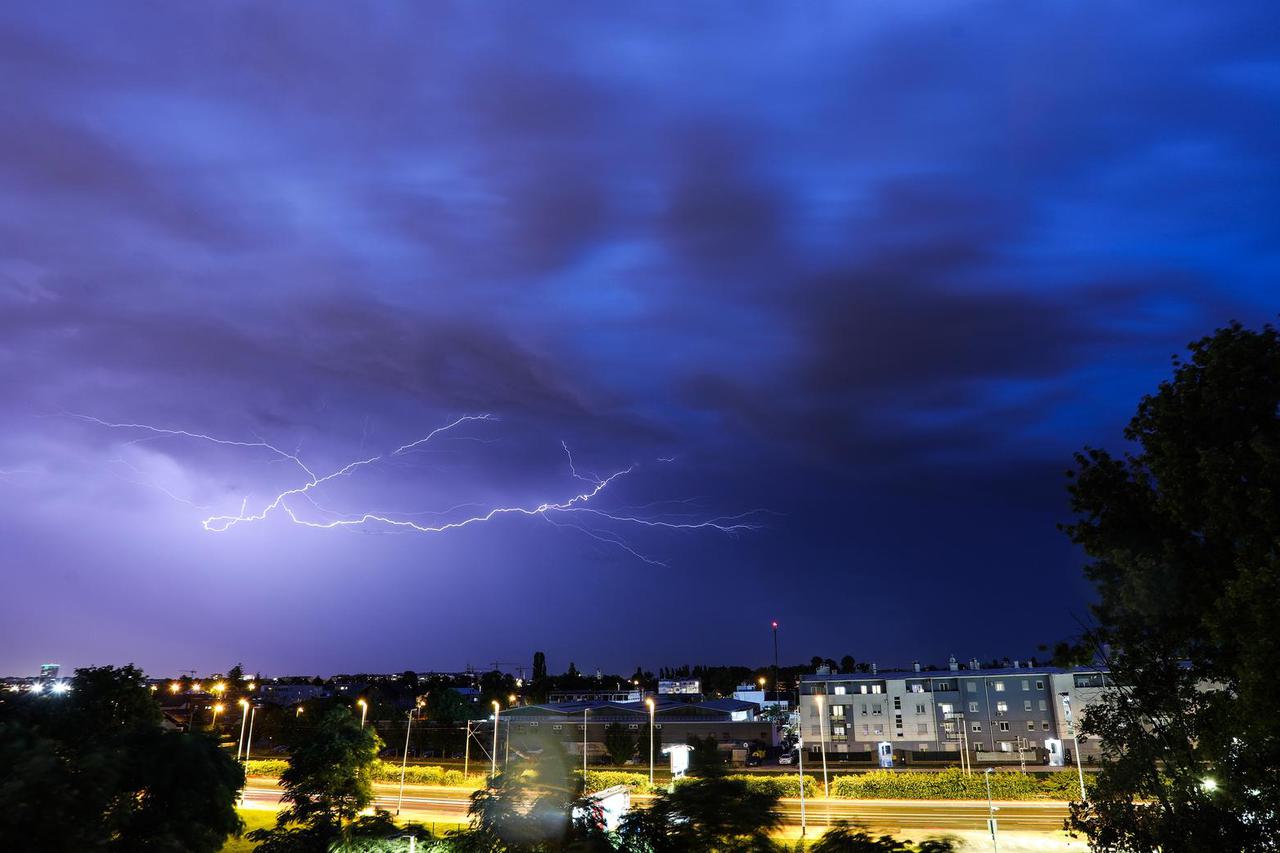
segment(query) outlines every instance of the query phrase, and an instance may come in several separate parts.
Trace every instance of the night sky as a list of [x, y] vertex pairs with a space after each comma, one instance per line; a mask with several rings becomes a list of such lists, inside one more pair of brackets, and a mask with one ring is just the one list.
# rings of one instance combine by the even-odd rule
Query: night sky
[[[1280, 311], [1280, 37], [1273, 3], [928, 3], [431, 3], [9, 4], [0, 24], [0, 673], [132, 661], [160, 675], [183, 669], [321, 673], [484, 667], [546, 651], [551, 670], [772, 661], [769, 619], [779, 619], [783, 662], [846, 654], [882, 664], [1026, 655], [1075, 631], [1090, 598], [1079, 555], [1054, 526], [1067, 518], [1064, 471], [1083, 444], [1122, 448], [1120, 431], [1139, 398], [1169, 373], [1171, 354], [1233, 318], [1258, 326]], [[315, 528], [368, 513], [429, 528], [507, 507], [562, 503], [634, 465], [587, 502], [430, 533], [379, 521]], [[209, 532], [202, 520], [259, 514], [281, 493], [375, 456], [254, 519]], [[207, 435], [242, 446], [99, 423], [79, 416]], [[392, 452], [465, 415], [479, 415], [406, 452]]]

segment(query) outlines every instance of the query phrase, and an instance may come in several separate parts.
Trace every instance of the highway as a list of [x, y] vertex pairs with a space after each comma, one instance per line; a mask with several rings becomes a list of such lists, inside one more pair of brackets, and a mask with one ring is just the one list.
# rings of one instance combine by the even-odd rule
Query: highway
[[[981, 801], [808, 799], [805, 803], [806, 822], [812, 828], [842, 819], [873, 829], [985, 830], [988, 814], [987, 802]], [[470, 792], [457, 789], [431, 786], [406, 785], [401, 817], [423, 823], [466, 823]], [[1031, 832], [1052, 832], [1061, 829], [1068, 810], [1067, 803], [1054, 801], [1005, 801], [996, 803], [1000, 828]], [[245, 790], [244, 800], [247, 807], [273, 809], [280, 808], [280, 790], [267, 778], [253, 777]], [[398, 800], [398, 785], [376, 784], [374, 806], [395, 813]], [[801, 821], [801, 802], [797, 799], [782, 799], [780, 804], [785, 826], [798, 827]], [[648, 796], [633, 797], [636, 806], [645, 804]]]

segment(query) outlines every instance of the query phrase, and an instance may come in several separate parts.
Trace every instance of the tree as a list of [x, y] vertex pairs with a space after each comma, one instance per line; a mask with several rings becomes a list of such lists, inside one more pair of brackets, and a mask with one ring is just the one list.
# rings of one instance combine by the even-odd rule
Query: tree
[[[647, 722], [641, 726], [635, 752], [647, 765], [650, 757], [650, 727]], [[652, 754], [656, 765], [662, 765], [665, 760], [662, 751], [663, 742], [662, 738], [663, 730], [654, 725], [652, 734], [653, 738]]]
[[718, 743], [712, 735], [704, 738], [693, 737], [689, 738], [688, 743], [692, 748], [689, 755], [689, 774], [697, 776], [713, 776], [722, 774], [724, 770], [724, 761]]
[[1095, 653], [1104, 653], [1117, 688], [1085, 713], [1083, 731], [1101, 738], [1104, 762], [1088, 806], [1074, 803], [1070, 822], [1099, 851], [1275, 851], [1280, 829], [1280, 716], [1275, 713], [1274, 661], [1280, 657], [1280, 621], [1274, 613], [1280, 590], [1280, 335], [1270, 325], [1257, 332], [1233, 324], [1191, 345], [1188, 360], [1174, 359], [1174, 376], [1142, 400], [1124, 435], [1135, 448], [1120, 459], [1093, 447], [1078, 453], [1070, 491], [1074, 522], [1063, 528], [1090, 558], [1085, 573], [1097, 588], [1096, 627], [1085, 636]]
[[541, 651], [536, 651], [533, 656], [532, 673], [532, 680], [537, 681], [545, 680], [548, 675], [545, 654]]
[[448, 724], [453, 724], [461, 722], [469, 718], [471, 707], [458, 691], [446, 687], [431, 690], [427, 695], [426, 708], [426, 713], [429, 719]]
[[719, 774], [704, 778], [696, 778], [676, 786], [672, 792], [662, 792], [656, 795], [649, 809], [634, 809], [625, 816], [619, 831], [624, 850], [630, 853], [673, 853], [677, 851], [780, 850], [770, 837], [780, 824], [777, 794], [751, 788], [746, 781]]
[[888, 835], [873, 837], [861, 828], [842, 820], [835, 823], [810, 847], [811, 853], [914, 853], [950, 853], [955, 850], [954, 843], [948, 839], [935, 839], [927, 840], [915, 847], [910, 840], [900, 841]]
[[637, 740], [629, 734], [628, 730], [618, 723], [611, 723], [605, 727], [604, 736], [604, 747], [609, 756], [611, 763], [615, 765], [621, 765], [634, 756], [637, 745]]
[[281, 775], [279, 784], [285, 791], [283, 799], [291, 805], [278, 816], [275, 829], [255, 830], [247, 837], [263, 843], [266, 852], [323, 850], [343, 833], [360, 812], [373, 801], [372, 768], [382, 744], [372, 726], [362, 727], [346, 705], [334, 704], [319, 713], [311, 726], [293, 746], [288, 767]]
[[587, 853], [610, 851], [614, 849], [603, 829], [603, 817], [597, 804], [585, 794], [584, 782], [558, 742], [544, 741], [540, 758], [535, 762], [520, 762], [491, 780], [489, 786], [473, 793], [469, 810], [472, 825], [466, 830], [451, 834], [452, 850], [459, 851], [529, 853], [572, 850]]
[[850, 674], [855, 672], [856, 662], [852, 655], [846, 655], [842, 657], [839, 666], [839, 672], [843, 674]]
[[0, 765], [6, 769], [0, 785], [0, 849], [56, 851], [87, 850], [216, 851], [243, 827], [233, 807], [245, 780], [241, 768], [208, 737], [164, 730], [160, 710], [141, 671], [130, 666], [77, 669], [69, 694], [59, 697], [23, 696], [0, 703]]

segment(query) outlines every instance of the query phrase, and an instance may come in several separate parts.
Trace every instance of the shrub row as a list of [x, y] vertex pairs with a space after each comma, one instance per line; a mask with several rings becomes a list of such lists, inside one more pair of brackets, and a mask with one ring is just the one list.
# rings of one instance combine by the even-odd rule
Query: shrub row
[[[981, 772], [968, 775], [955, 768], [932, 772], [896, 772], [880, 770], [854, 775], [835, 776], [830, 781], [831, 797], [854, 799], [985, 799], [987, 793], [985, 776]], [[1027, 775], [1009, 770], [991, 773], [991, 796], [1001, 800], [1052, 799], [1071, 799], [1078, 796], [1078, 779], [1074, 772], [1062, 771], [1044, 776]], [[405, 768], [405, 782], [412, 784], [476, 788], [484, 783], [483, 776], [464, 777], [460, 770], [415, 765]], [[593, 792], [624, 784], [635, 793], [651, 793], [647, 774], [622, 771], [587, 771], [586, 791]], [[790, 798], [799, 797], [799, 778], [795, 775], [738, 774], [730, 778], [744, 780], [752, 791], [763, 791]], [[245, 763], [248, 775], [279, 776], [288, 766], [286, 761], [277, 759], [254, 760]], [[373, 780], [380, 782], [399, 782], [401, 769], [400, 764], [378, 760], [373, 767]], [[807, 774], [804, 778], [805, 797], [820, 797], [822, 790], [820, 780]], [[1092, 780], [1086, 776], [1086, 786], [1091, 788]]]
[[[857, 775], [837, 776], [831, 782], [832, 797], [858, 799], [985, 799], [987, 795], [987, 781], [984, 772], [967, 775], [956, 767], [934, 772], [896, 772], [880, 770]], [[990, 794], [995, 800], [1068, 799], [1078, 796], [1078, 780], [1075, 773], [1059, 772], [1043, 777], [1010, 771], [995, 771], [990, 776]]]

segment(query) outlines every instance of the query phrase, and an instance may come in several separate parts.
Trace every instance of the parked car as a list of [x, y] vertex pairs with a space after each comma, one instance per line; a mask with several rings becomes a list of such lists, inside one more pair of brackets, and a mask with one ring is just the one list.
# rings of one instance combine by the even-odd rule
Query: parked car
[[794, 761], [794, 753], [787, 753], [779, 756], [778, 763], [781, 765], [791, 765]]

